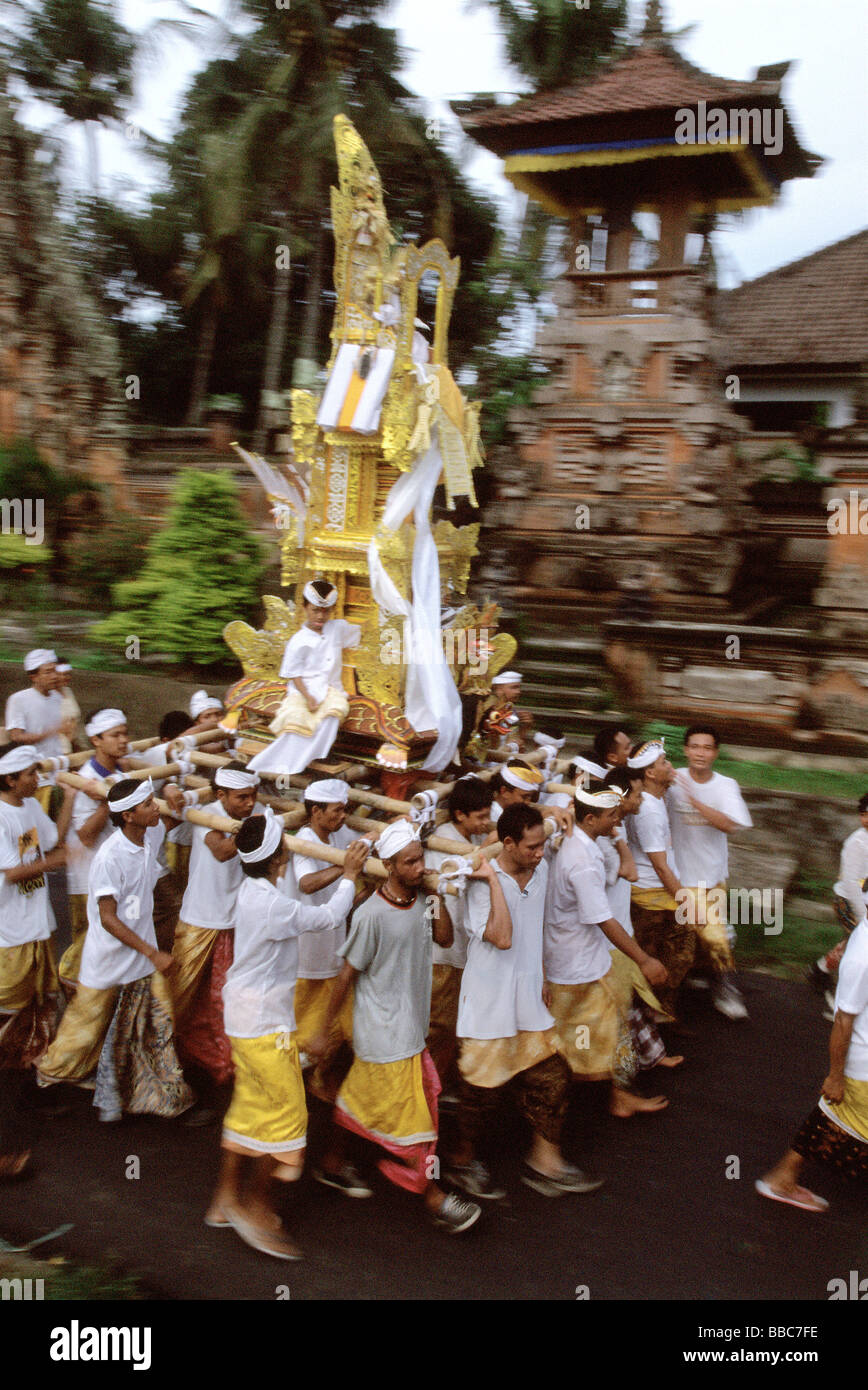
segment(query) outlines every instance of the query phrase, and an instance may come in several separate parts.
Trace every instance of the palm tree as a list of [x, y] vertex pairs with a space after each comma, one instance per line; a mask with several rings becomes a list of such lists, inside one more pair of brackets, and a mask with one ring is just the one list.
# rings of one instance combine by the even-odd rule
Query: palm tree
[[496, 12], [500, 19], [509, 60], [529, 83], [534, 93], [558, 88], [591, 75], [615, 50], [627, 22], [627, 0], [595, 0], [586, 8], [580, 8], [571, 0], [475, 0], [476, 4], [486, 4]]
[[19, 13], [19, 37], [8, 46], [10, 71], [28, 86], [33, 95], [57, 107], [66, 119], [84, 128], [91, 192], [97, 196], [99, 187], [99, 166], [97, 132], [100, 125], [121, 122], [132, 93], [132, 75], [135, 46], [124, 28], [115, 19], [110, 5], [100, 0], [42, 0]]

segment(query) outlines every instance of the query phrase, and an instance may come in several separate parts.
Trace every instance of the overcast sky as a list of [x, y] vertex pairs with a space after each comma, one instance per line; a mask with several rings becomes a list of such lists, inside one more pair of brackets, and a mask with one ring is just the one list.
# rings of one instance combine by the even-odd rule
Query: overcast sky
[[[695, 25], [693, 33], [678, 43], [686, 58], [707, 71], [730, 78], [750, 77], [758, 65], [794, 59], [784, 87], [784, 98], [803, 146], [828, 161], [813, 179], [788, 182], [774, 208], [750, 210], [741, 223], [718, 236], [718, 252], [725, 284], [751, 278], [868, 226], [868, 161], [865, 156], [868, 121], [868, 4], [861, 0], [666, 0], [664, 11], [669, 30]], [[481, 150], [468, 158], [447, 103], [449, 98], [478, 91], [519, 92], [521, 79], [507, 65], [492, 11], [483, 3], [469, 4], [467, 0], [395, 0], [389, 15], [407, 52], [406, 85], [423, 99], [430, 115], [441, 119], [443, 138], [453, 152], [464, 151], [463, 162], [469, 177], [514, 212], [522, 202], [503, 175], [499, 159]], [[144, 128], [163, 137], [170, 133], [185, 86], [209, 54], [203, 35], [192, 45], [174, 37], [163, 45], [145, 80], [137, 116]], [[106, 182], [125, 180], [128, 196], [145, 190], [149, 180], [128, 141], [107, 136], [100, 143]], [[138, 31], [155, 18], [179, 13], [171, 0], [119, 0], [125, 23]], [[630, 0], [633, 31], [641, 26], [645, 0]], [[201, 7], [222, 14], [225, 0], [197, 0]]]

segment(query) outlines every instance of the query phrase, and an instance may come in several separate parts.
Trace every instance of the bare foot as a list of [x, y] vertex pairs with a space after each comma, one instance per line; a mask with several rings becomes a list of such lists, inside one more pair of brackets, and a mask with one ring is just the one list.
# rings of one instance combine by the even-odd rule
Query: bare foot
[[612, 1115], [619, 1118], [628, 1118], [637, 1113], [649, 1113], [659, 1111], [667, 1107], [669, 1103], [667, 1097], [659, 1096], [646, 1098], [618, 1089], [613, 1089], [609, 1109]]
[[674, 1068], [680, 1065], [684, 1062], [684, 1055], [676, 1055], [664, 1054], [654, 1065], [670, 1068]]

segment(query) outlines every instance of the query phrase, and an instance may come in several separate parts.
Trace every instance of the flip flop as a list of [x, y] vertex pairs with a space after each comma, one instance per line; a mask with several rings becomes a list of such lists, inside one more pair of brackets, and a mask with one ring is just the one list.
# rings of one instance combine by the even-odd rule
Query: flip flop
[[213, 1228], [229, 1228], [232, 1224], [225, 1216], [220, 1208], [215, 1211], [209, 1210], [203, 1219], [206, 1226]]
[[[759, 1179], [755, 1183], [755, 1189], [761, 1195], [775, 1201], [817, 1214], [825, 1212], [830, 1204], [824, 1199], [805, 1188], [799, 1187], [793, 1193], [786, 1195], [774, 1191], [765, 1180]], [[801, 1198], [798, 1194], [805, 1194]]]

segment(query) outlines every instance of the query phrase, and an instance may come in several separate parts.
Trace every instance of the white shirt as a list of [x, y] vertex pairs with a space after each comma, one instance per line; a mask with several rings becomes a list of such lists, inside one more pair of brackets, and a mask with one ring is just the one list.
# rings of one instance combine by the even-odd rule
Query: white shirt
[[361, 627], [341, 619], [332, 619], [325, 623], [320, 635], [306, 625], [296, 632], [286, 645], [279, 675], [285, 679], [302, 678], [309, 695], [320, 704], [325, 698], [329, 686], [342, 689], [341, 674], [344, 649], [357, 647], [361, 639]]
[[[315, 979], [332, 978], [340, 973], [343, 961], [337, 952], [346, 939], [346, 918], [327, 931], [303, 933], [298, 942], [298, 978]], [[304, 876], [321, 872], [330, 866], [324, 861], [295, 853], [292, 858], [292, 868], [298, 902], [308, 906], [322, 906], [331, 901], [340, 884], [339, 880], [313, 893], [304, 893], [297, 885]], [[345, 824], [329, 835], [328, 845], [335, 849], [344, 850], [359, 836]], [[297, 837], [322, 845], [323, 843], [310, 825], [300, 828]]]
[[[228, 930], [234, 928], [237, 897], [244, 875], [238, 855], [221, 862], [214, 856], [205, 842], [210, 831], [209, 827], [186, 822], [193, 832], [187, 885], [180, 910], [180, 920], [188, 925], [211, 930]], [[218, 801], [209, 808], [219, 815], [224, 809]], [[264, 814], [263, 808], [257, 804], [251, 814]], [[226, 840], [233, 838], [228, 832], [221, 832]]]
[[856, 1015], [844, 1069], [846, 1076], [859, 1081], [868, 1081], [868, 921], [863, 918], [850, 937], [840, 965], [838, 983], [835, 1000], [835, 1008], [847, 1013]]
[[606, 890], [606, 874], [603, 852], [600, 846], [577, 825], [569, 837], [564, 840], [551, 865], [545, 911], [544, 964], [546, 980], [559, 984], [587, 984], [603, 978], [611, 967], [609, 940], [599, 928], [599, 923], [609, 920], [612, 915]]
[[228, 1035], [241, 1038], [265, 1036], [279, 1031], [295, 1029], [294, 997], [298, 968], [298, 938], [303, 932], [332, 929], [345, 919], [352, 905], [355, 885], [344, 878], [329, 904], [316, 907], [307, 907], [293, 900], [266, 879], [245, 876], [238, 891], [233, 964], [229, 969], [223, 991], [225, 1029]]
[[728, 833], [711, 826], [691, 805], [678, 781], [683, 778], [690, 793], [696, 800], [723, 814], [742, 828], [750, 828], [753, 822], [737, 782], [732, 778], [713, 772], [710, 781], [703, 783], [694, 781], [687, 770], [682, 770], [665, 796], [670, 820], [673, 849], [682, 884], [693, 887], [703, 882], [707, 886], [726, 883], [728, 875]]
[[548, 872], [545, 860], [539, 864], [523, 891], [495, 859], [494, 868], [505, 896], [513, 927], [512, 946], [505, 951], [482, 939], [491, 910], [491, 895], [487, 884], [480, 880], [471, 882], [467, 891], [466, 922], [468, 937], [467, 960], [462, 977], [457, 1028], [457, 1036], [479, 1039], [497, 1039], [515, 1036], [519, 1031], [543, 1031], [553, 1026], [554, 1020], [542, 1001], [543, 973], [543, 922]]
[[57, 844], [57, 828], [33, 798], [25, 798], [20, 808], [0, 800], [0, 947], [12, 947], [49, 938], [55, 928], [55, 918], [51, 907], [45, 875], [11, 884], [6, 881], [3, 870], [34, 862]]
[[[631, 916], [631, 882], [620, 875], [621, 860], [616, 847], [616, 841], [625, 839], [623, 829], [618, 825], [611, 836], [599, 836], [596, 843], [602, 852], [606, 874], [606, 891], [610, 909], [610, 914], [622, 927], [629, 936], [634, 937]], [[610, 942], [610, 950], [618, 949]]]
[[[15, 693], [8, 698], [5, 709], [5, 730], [21, 729], [35, 740], [49, 729], [57, 728], [63, 717], [62, 709], [63, 698], [59, 691], [53, 690], [44, 696], [33, 686]], [[41, 760], [61, 756], [63, 752], [62, 741], [59, 734], [35, 744]], [[40, 776], [40, 785], [46, 785], [50, 779]]]
[[153, 948], [157, 948], [153, 916], [153, 888], [160, 874], [158, 853], [165, 837], [165, 827], [161, 821], [157, 826], [146, 829], [142, 847], [136, 845], [118, 827], [96, 852], [90, 869], [87, 906], [88, 925], [82, 956], [79, 983], [93, 989], [105, 989], [133, 982], [154, 973], [153, 963], [138, 950], [121, 942], [102, 926], [99, 909], [99, 899], [107, 897], [115, 899], [117, 918]]
[[[433, 949], [433, 963], [449, 965], [458, 969], [463, 969], [467, 955], [467, 931], [465, 922], [466, 898], [445, 894], [443, 900], [453, 928], [453, 941], [450, 947], [438, 946], [435, 941]], [[447, 859], [463, 856], [467, 852], [457, 848], [452, 856], [442, 851], [426, 850], [425, 855], [426, 868], [437, 872]], [[465, 836], [451, 820], [436, 828], [436, 835], [450, 840], [465, 841]], [[472, 836], [469, 843], [479, 846], [487, 839], [487, 834]]]
[[633, 886], [639, 889], [662, 889], [662, 884], [649, 857], [650, 853], [665, 853], [668, 865], [673, 874], [678, 878], [678, 871], [673, 851], [670, 825], [664, 800], [643, 790], [639, 811], [625, 818], [625, 826], [629, 845], [635, 860], [638, 876]]
[[[70, 895], [83, 895], [87, 893], [90, 868], [98, 848], [109, 839], [115, 830], [109, 818], [98, 835], [92, 848], [88, 848], [81, 842], [78, 832], [103, 803], [95, 800], [79, 789], [74, 796], [69, 830], [66, 842], [68, 854], [66, 867], [67, 875], [67, 890]], [[93, 757], [79, 770], [81, 776], [88, 779], [103, 780], [111, 784], [125, 776], [122, 771], [107, 775], [96, 766]]]
[[839, 878], [834, 887], [834, 891], [848, 900], [858, 921], [864, 913], [868, 900], [868, 830], [861, 826], [844, 841], [840, 857]]

